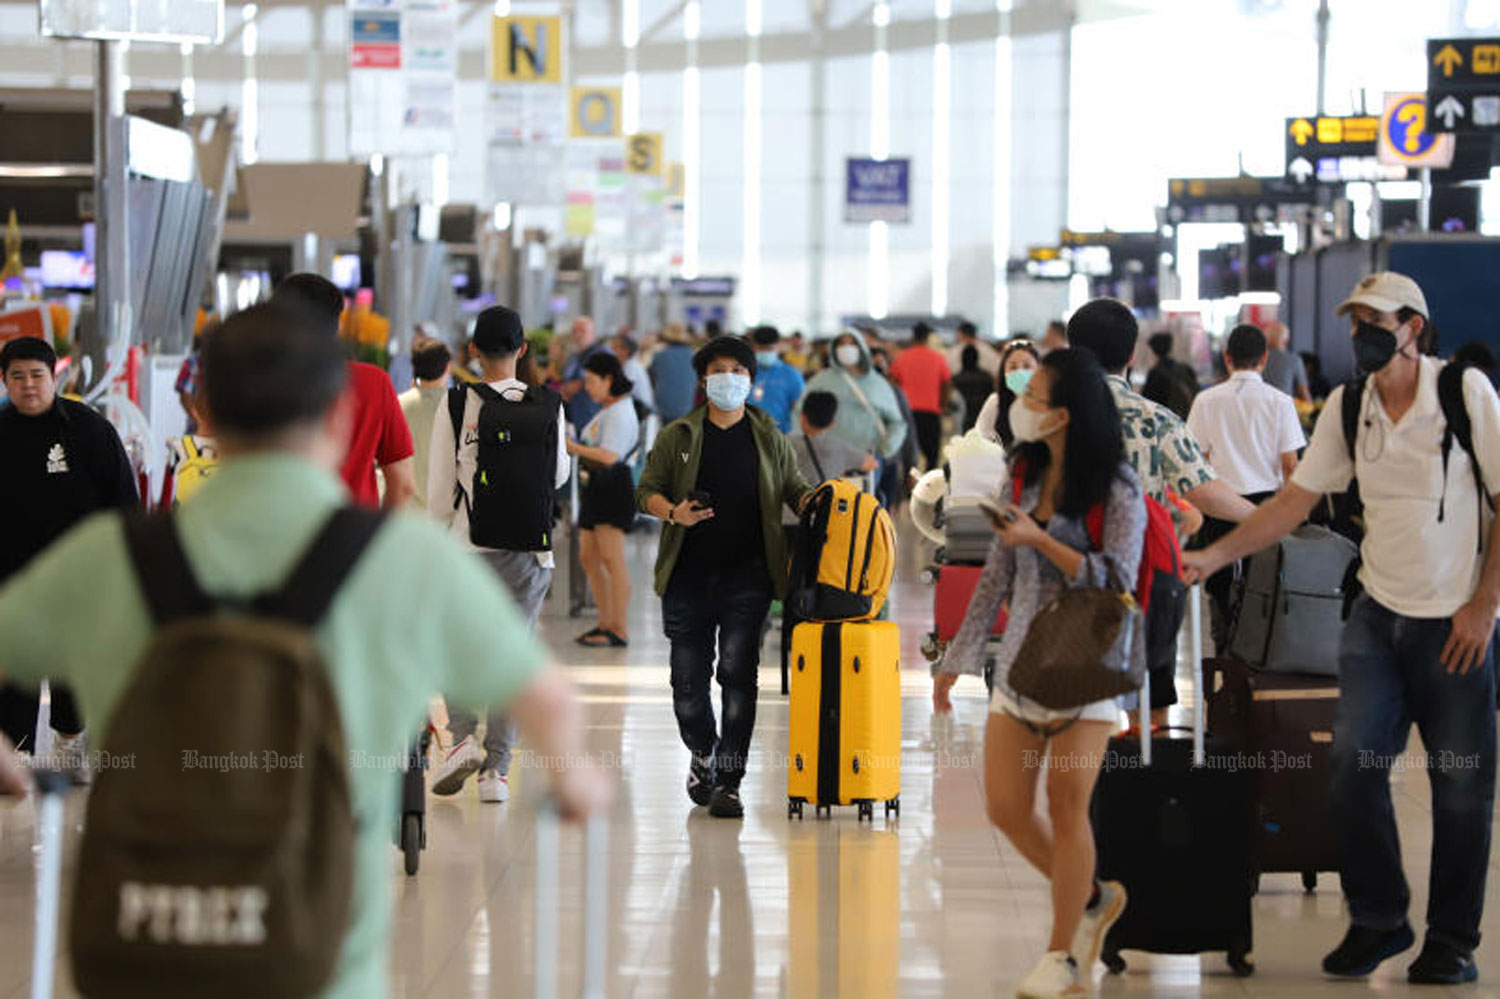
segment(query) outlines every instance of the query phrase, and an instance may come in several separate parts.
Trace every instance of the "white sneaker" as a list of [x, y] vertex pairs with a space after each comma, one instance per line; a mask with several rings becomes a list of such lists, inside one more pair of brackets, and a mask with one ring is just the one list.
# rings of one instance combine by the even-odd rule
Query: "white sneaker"
[[1016, 994], [1017, 999], [1083, 999], [1088, 996], [1088, 991], [1082, 982], [1078, 967], [1071, 956], [1063, 951], [1049, 951], [1018, 987]]
[[508, 777], [494, 770], [485, 770], [480, 773], [478, 780], [478, 790], [480, 801], [490, 803], [503, 803], [508, 801], [510, 796], [508, 781]]
[[67, 772], [75, 785], [86, 786], [92, 783], [93, 771], [89, 761], [86, 732], [69, 735], [54, 731], [51, 757], [59, 770]]
[[1110, 928], [1124, 912], [1127, 902], [1127, 894], [1123, 885], [1116, 881], [1101, 881], [1099, 885], [1100, 896], [1096, 905], [1086, 909], [1073, 941], [1072, 955], [1084, 975], [1090, 974], [1101, 953], [1103, 943]]
[[440, 796], [451, 796], [458, 793], [469, 776], [478, 771], [484, 762], [486, 754], [472, 735], [466, 737], [451, 749], [438, 769], [432, 785], [433, 793]]

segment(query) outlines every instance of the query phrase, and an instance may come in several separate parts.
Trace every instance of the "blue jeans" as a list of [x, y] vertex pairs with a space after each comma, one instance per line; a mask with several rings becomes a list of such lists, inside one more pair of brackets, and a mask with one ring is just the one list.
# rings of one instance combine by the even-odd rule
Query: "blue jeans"
[[[686, 573], [681, 567], [674, 573], [662, 602], [664, 632], [670, 643], [670, 666], [674, 708], [682, 741], [696, 757], [714, 759], [719, 784], [737, 788], [744, 775], [757, 708], [759, 666], [763, 631], [772, 598], [772, 588], [765, 567], [751, 565]], [[716, 727], [710, 681], [716, 676], [721, 689], [722, 709], [721, 727]]]
[[1341, 841], [1341, 876], [1353, 924], [1391, 930], [1405, 922], [1411, 894], [1404, 875], [1390, 787], [1390, 762], [1404, 752], [1413, 722], [1421, 735], [1431, 789], [1433, 825], [1427, 935], [1468, 951], [1478, 946], [1489, 858], [1496, 768], [1496, 693], [1493, 643], [1482, 664], [1465, 675], [1448, 675], [1439, 657], [1451, 629], [1451, 620], [1405, 618], [1366, 596], [1356, 603], [1342, 635], [1340, 650], [1340, 691], [1332, 756], [1331, 804]]

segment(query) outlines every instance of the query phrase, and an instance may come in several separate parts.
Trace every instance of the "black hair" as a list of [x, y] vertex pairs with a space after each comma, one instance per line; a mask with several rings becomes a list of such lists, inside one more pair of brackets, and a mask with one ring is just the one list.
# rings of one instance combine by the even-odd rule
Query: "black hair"
[[612, 338], [614, 343], [623, 344], [627, 358], [632, 358], [636, 356], [639, 350], [639, 346], [634, 339], [629, 334], [621, 333]]
[[582, 365], [584, 370], [609, 380], [610, 384], [609, 392], [612, 397], [619, 398], [630, 394], [634, 386], [632, 381], [625, 375], [620, 361], [612, 354], [605, 351], [598, 351], [588, 356]]
[[913, 341], [918, 344], [926, 344], [930, 338], [933, 331], [932, 327], [927, 323], [918, 321], [913, 328]]
[[1099, 298], [1086, 303], [1073, 314], [1066, 327], [1066, 336], [1070, 346], [1091, 351], [1107, 373], [1115, 374], [1122, 372], [1129, 366], [1134, 355], [1139, 334], [1139, 327], [1135, 316], [1125, 304], [1114, 299]]
[[1149, 349], [1160, 359], [1166, 359], [1170, 354], [1174, 344], [1174, 338], [1170, 332], [1163, 331], [1153, 334], [1148, 340]]
[[414, 377], [423, 381], [431, 381], [441, 378], [452, 358], [448, 346], [441, 341], [434, 338], [424, 338], [413, 343], [411, 351]]
[[966, 345], [960, 353], [961, 370], [966, 371], [977, 370], [979, 366], [979, 352], [977, 346], [973, 345]]
[[1251, 324], [1240, 324], [1232, 330], [1226, 344], [1226, 352], [1229, 361], [1235, 369], [1251, 369], [1267, 356], [1268, 344], [1266, 336], [1259, 328]]
[[[1069, 348], [1052, 351], [1042, 361], [1042, 370], [1051, 373], [1050, 406], [1069, 412], [1061, 493], [1057, 506], [1058, 513], [1072, 517], [1082, 517], [1094, 506], [1107, 501], [1114, 480], [1119, 477], [1125, 454], [1121, 420], [1102, 366], [1089, 350]], [[1027, 442], [1016, 448], [1015, 462], [1028, 486], [1041, 481], [1050, 461], [1050, 450], [1044, 442]]]
[[834, 423], [839, 406], [838, 396], [826, 391], [811, 391], [802, 400], [802, 414], [813, 428], [821, 430], [826, 429]]
[[757, 376], [758, 368], [754, 348], [745, 337], [737, 335], [721, 335], [713, 338], [695, 352], [693, 359], [693, 368], [699, 379], [706, 378], [708, 366], [715, 360], [726, 357], [732, 359], [745, 368], [752, 380]]
[[976, 325], [968, 320], [960, 322], [957, 328], [957, 332], [960, 337], [977, 337], [978, 333]]
[[305, 310], [320, 318], [323, 331], [334, 336], [338, 335], [339, 322], [345, 307], [344, 293], [328, 279], [314, 273], [300, 272], [288, 276], [276, 287], [271, 300], [281, 306]]
[[710, 318], [704, 322], [703, 330], [706, 336], [713, 339], [723, 335], [723, 327], [721, 322], [717, 319]]
[[216, 433], [255, 439], [318, 420], [335, 404], [346, 385], [347, 368], [338, 338], [319, 335], [319, 320], [306, 308], [290, 307], [272, 300], [232, 315], [217, 329], [205, 336], [202, 354], [202, 390]]
[[996, 390], [999, 404], [995, 425], [996, 433], [1004, 447], [1009, 449], [1013, 443], [1014, 436], [1010, 426], [1009, 415], [1010, 408], [1017, 396], [1010, 389], [1005, 380], [1006, 364], [1013, 353], [1024, 352], [1040, 363], [1040, 355], [1036, 347], [1030, 340], [1017, 338], [1010, 341], [1003, 350], [996, 376]]
[[1466, 343], [1455, 351], [1450, 358], [1449, 362], [1477, 368], [1488, 375], [1495, 373], [1497, 366], [1497, 360], [1492, 350], [1482, 342], [1475, 340]]
[[750, 333], [750, 338], [758, 347], [772, 347], [779, 343], [781, 336], [776, 327], [769, 325], [762, 325], [754, 328]]
[[53, 347], [45, 340], [30, 336], [22, 336], [8, 342], [0, 352], [0, 378], [9, 373], [10, 366], [17, 361], [37, 361], [43, 363], [52, 372], [56, 372], [57, 356]]

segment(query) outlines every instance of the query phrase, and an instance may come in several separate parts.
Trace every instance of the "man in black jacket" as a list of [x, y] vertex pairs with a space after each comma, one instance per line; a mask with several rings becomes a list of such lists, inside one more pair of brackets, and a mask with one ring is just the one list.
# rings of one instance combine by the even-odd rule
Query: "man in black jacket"
[[[0, 583], [9, 579], [52, 543], [93, 512], [106, 509], [137, 508], [139, 504], [134, 472], [113, 424], [85, 404], [57, 397], [55, 375], [56, 355], [52, 347], [41, 339], [25, 337], [9, 341], [0, 352], [0, 369], [10, 401], [0, 411], [0, 467], [5, 468], [6, 488], [0, 491], [0, 522], [8, 526], [7, 544], [0, 546]], [[88, 771], [84, 764], [83, 721], [72, 693], [64, 685], [52, 684], [50, 714], [59, 764], [86, 780]], [[38, 702], [37, 693], [8, 684], [0, 688], [0, 727], [21, 749], [34, 749]]]

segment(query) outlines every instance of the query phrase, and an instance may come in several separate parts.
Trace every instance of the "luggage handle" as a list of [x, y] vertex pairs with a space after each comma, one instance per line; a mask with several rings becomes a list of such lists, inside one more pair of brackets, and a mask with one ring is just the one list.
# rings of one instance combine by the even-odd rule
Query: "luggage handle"
[[[1192, 725], [1193, 749], [1193, 766], [1202, 767], [1205, 762], [1205, 706], [1207, 691], [1204, 680], [1201, 641], [1201, 596], [1200, 585], [1195, 583], [1188, 589], [1189, 633], [1189, 655], [1195, 687]], [[1150, 671], [1148, 668], [1139, 695], [1139, 723], [1141, 735], [1141, 761], [1148, 768], [1152, 763], [1152, 742], [1150, 696]]]
[[[557, 999], [558, 989], [560, 849], [559, 844], [559, 810], [556, 800], [549, 795], [540, 802], [537, 818], [536, 855], [535, 994], [538, 999]], [[606, 816], [596, 815], [588, 820], [585, 827], [585, 878], [582, 994], [585, 999], [605, 999], [605, 986], [607, 893], [608, 827]]]
[[41, 860], [36, 886], [36, 923], [33, 946], [31, 998], [36, 999], [52, 999], [54, 972], [57, 950], [60, 899], [65, 795], [72, 782], [67, 773], [39, 769], [34, 774], [38, 795]]

